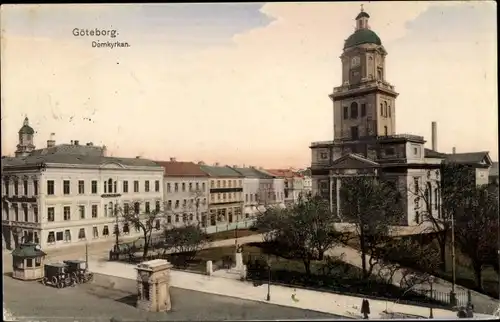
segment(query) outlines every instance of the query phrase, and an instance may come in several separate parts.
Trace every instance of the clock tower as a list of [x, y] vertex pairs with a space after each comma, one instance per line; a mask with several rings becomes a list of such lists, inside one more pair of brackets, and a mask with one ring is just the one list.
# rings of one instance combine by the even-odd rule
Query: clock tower
[[333, 102], [334, 113], [334, 139], [350, 141], [357, 141], [364, 138], [386, 136], [396, 134], [395, 117], [395, 100], [398, 95], [395, 91], [393, 86], [386, 81], [385, 59], [387, 54], [378, 35], [369, 26], [369, 15], [361, 7], [361, 11], [356, 18], [356, 27], [354, 33], [345, 40], [343, 51], [341, 56], [342, 70], [342, 85], [334, 88], [333, 92], [330, 96]]

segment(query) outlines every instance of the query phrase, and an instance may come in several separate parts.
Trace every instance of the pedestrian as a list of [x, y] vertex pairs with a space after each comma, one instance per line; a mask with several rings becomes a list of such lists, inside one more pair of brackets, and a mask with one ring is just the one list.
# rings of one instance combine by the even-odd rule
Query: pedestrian
[[291, 297], [294, 302], [298, 302], [299, 300], [296, 296], [296, 290], [295, 288], [291, 296]]
[[363, 318], [366, 319], [370, 318], [368, 316], [370, 313], [370, 308], [369, 301], [367, 299], [363, 299], [361, 307], [361, 314], [363, 314]]

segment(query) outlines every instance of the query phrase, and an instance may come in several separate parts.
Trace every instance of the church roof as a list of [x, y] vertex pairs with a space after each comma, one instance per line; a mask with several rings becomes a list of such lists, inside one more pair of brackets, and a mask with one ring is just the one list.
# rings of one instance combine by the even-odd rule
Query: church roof
[[369, 29], [357, 29], [352, 35], [348, 37], [344, 44], [344, 49], [351, 47], [358, 46], [358, 45], [371, 43], [372, 44], [382, 45], [381, 39], [379, 37], [375, 32]]
[[29, 126], [28, 118], [26, 117], [24, 121], [23, 125], [19, 131], [19, 134], [26, 134], [33, 135], [35, 131], [34, 130], [31, 126]]

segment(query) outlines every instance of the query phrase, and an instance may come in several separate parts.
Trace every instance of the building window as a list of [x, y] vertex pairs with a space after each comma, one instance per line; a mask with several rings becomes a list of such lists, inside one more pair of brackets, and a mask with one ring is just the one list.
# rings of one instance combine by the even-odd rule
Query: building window
[[129, 209], [129, 205], [128, 203], [124, 203], [123, 206], [123, 213], [125, 214], [129, 214], [130, 208]]
[[123, 234], [128, 234], [130, 233], [129, 226], [129, 225], [126, 221], [123, 225], [122, 232], [123, 230]]
[[211, 188], [215, 188], [215, 181], [213, 180], [211, 180], [210, 183]]
[[180, 204], [179, 200], [176, 200], [175, 203], [175, 207], [176, 209], [179, 208], [179, 204]]
[[196, 191], [199, 191], [199, 184], [200, 183], [196, 182], [195, 187]]
[[173, 201], [169, 200], [167, 202], [167, 209], [170, 210], [172, 209], [172, 202]]
[[105, 180], [103, 183], [104, 193], [107, 193], [108, 189], [107, 191], [107, 184]]
[[183, 208], [186, 208], [187, 204], [187, 200], [185, 199], [183, 199]]
[[52, 244], [56, 242], [54, 231], [50, 231], [48, 235], [47, 242], [48, 244]]
[[356, 126], [352, 126], [351, 129], [351, 137], [353, 140], [357, 140], [359, 137], [358, 127]]
[[78, 194], [84, 194], [84, 182], [83, 180], [79, 180], [78, 183]]
[[71, 219], [70, 216], [71, 209], [70, 206], [65, 206], [63, 209], [63, 216], [65, 217], [63, 217], [65, 221], [67, 221]]
[[189, 220], [192, 221], [194, 220], [194, 217], [192, 213], [190, 213], [189, 216]]
[[109, 206], [105, 205], [104, 206], [104, 217], [107, 217], [108, 215], [108, 208], [107, 207]]
[[111, 193], [109, 194], [113, 193], [113, 181], [110, 177], [110, 179], [108, 179], [108, 183], [107, 184], [108, 188], [106, 189], [108, 189], [108, 193]]
[[115, 224], [114, 227], [113, 231], [113, 235], [118, 235], [119, 237], [120, 233], [119, 228], [117, 224]]
[[71, 242], [71, 233], [69, 229], [67, 229], [66, 231], [65, 229], [64, 236], [64, 241], [67, 242]]
[[388, 127], [386, 126], [384, 126], [384, 135], [387, 136], [388, 136]]
[[93, 228], [93, 238], [98, 238], [99, 236], [98, 229], [95, 225]]
[[96, 180], [92, 180], [91, 183], [91, 193], [93, 194], [97, 194], [97, 182]]
[[171, 192], [171, 184], [169, 183], [167, 183], [167, 192]]
[[383, 72], [382, 68], [377, 68], [377, 75], [379, 80], [383, 80]]
[[34, 222], [37, 223], [39, 222], [38, 213], [38, 206], [34, 206], [33, 208], [34, 218]]
[[56, 241], [60, 241], [64, 240], [64, 234], [61, 230], [60, 232], [57, 232], [56, 235]]
[[171, 224], [172, 220], [170, 215], [168, 215], [167, 218], [167, 223], [170, 224]]
[[160, 201], [156, 201], [155, 204], [155, 212], [158, 213], [160, 212]]
[[354, 101], [351, 105], [351, 119], [357, 119], [358, 117], [358, 104], [355, 102]]
[[16, 181], [14, 181], [14, 195], [18, 195], [19, 193], [19, 183], [16, 179]]
[[348, 106], [344, 106], [343, 109], [343, 119], [348, 119], [349, 117], [349, 115]]
[[383, 105], [384, 104], [380, 103], [380, 116], [384, 116], [384, 112]]
[[220, 180], [217, 180], [217, 188], [220, 188], [221, 186]]
[[388, 116], [391, 117], [391, 107], [389, 104], [388, 109]]
[[202, 182], [202, 191], [204, 192], [206, 187], [204, 182], [203, 184]]
[[85, 230], [84, 228], [80, 228], [78, 235], [78, 239], [81, 240], [85, 240], [86, 238]]
[[145, 202], [145, 211], [148, 215], [150, 212], [150, 204], [149, 202]]
[[157, 180], [155, 182], [155, 192], [159, 192], [160, 190], [160, 182], [161, 181]]
[[48, 216], [47, 220], [50, 222], [54, 222], [55, 220], [55, 208], [53, 207], [49, 207], [47, 210], [47, 216]]
[[69, 195], [70, 193], [70, 181], [68, 180], [64, 180], [63, 183], [63, 194], [65, 195]]
[[146, 180], [145, 183], [145, 192], [149, 192], [150, 190], [150, 185], [149, 187], [150, 183], [149, 180]]
[[226, 188], [226, 180], [223, 180], [222, 183], [222, 188]]
[[384, 101], [384, 116], [387, 117], [388, 115], [388, 108], [387, 103], [388, 102]]
[[248, 202], [249, 201], [248, 194], [245, 194], [245, 201]]
[[47, 183], [47, 194], [50, 195], [54, 195], [55, 191], [54, 181], [52, 180], [48, 180]]
[[84, 205], [80, 205], [79, 208], [80, 219], [85, 219], [85, 207]]
[[158, 219], [156, 219], [155, 224], [155, 228], [156, 230], [160, 230], [161, 229], [160, 220]]
[[416, 193], [418, 194], [420, 192], [419, 185], [419, 179], [418, 177], [414, 177], [414, 188]]
[[98, 205], [92, 205], [91, 208], [91, 214], [92, 218], [97, 218], [98, 216]]
[[24, 217], [24, 221], [27, 222], [29, 221], [28, 214], [28, 206], [25, 204], [23, 204], [23, 211]]
[[117, 191], [117, 181], [114, 181], [113, 184], [114, 189], [114, 193], [117, 193], [118, 189]]
[[106, 237], [109, 236], [109, 230], [107, 225], [106, 224], [103, 228], [103, 230], [102, 235]]
[[178, 183], [175, 183], [174, 186], [174, 192], [178, 192], [179, 188], [179, 187]]
[[5, 185], [4, 192], [5, 190], [5, 195], [9, 196], [9, 181], [7, 180], [5, 181], [4, 182], [4, 187]]
[[175, 222], [178, 223], [179, 221], [179, 216], [177, 213], [175, 216]]
[[128, 193], [128, 181], [123, 181], [122, 186], [123, 193]]
[[139, 181], [134, 181], [134, 192], [137, 193], [139, 192]]
[[182, 186], [182, 192], [185, 192], [186, 190], [186, 185], [183, 181]]
[[139, 214], [140, 210], [140, 204], [139, 202], [135, 202], [134, 205], [134, 210], [135, 214]]
[[366, 104], [361, 104], [361, 117], [365, 117], [366, 115]]
[[29, 195], [28, 194], [28, 180], [24, 180], [23, 183], [23, 191], [25, 196]]

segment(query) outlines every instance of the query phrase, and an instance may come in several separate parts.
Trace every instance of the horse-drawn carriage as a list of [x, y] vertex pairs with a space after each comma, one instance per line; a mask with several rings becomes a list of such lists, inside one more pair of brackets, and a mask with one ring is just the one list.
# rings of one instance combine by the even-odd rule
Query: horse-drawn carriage
[[93, 274], [92, 273], [88, 271], [87, 263], [85, 261], [79, 260], [67, 260], [63, 262], [66, 266], [66, 270], [67, 272], [74, 281], [77, 284], [90, 282], [93, 278]]
[[45, 285], [51, 285], [58, 288], [62, 288], [70, 286], [74, 286], [76, 284], [74, 279], [68, 274], [66, 265], [62, 263], [53, 263], [49, 264], [44, 264], [44, 276], [41, 282]]

